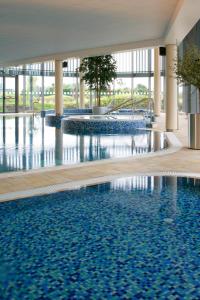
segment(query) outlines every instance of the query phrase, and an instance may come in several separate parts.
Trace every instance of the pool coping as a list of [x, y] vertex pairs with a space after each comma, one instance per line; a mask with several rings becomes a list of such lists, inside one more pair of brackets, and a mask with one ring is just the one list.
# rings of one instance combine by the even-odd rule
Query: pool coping
[[167, 139], [168, 147], [165, 149], [159, 150], [159, 151], [142, 154], [139, 154], [135, 156], [131, 156], [115, 158], [84, 162], [73, 164], [66, 164], [59, 166], [44, 167], [36, 169], [20, 171], [0, 173], [0, 179], [2, 178], [6, 178], [22, 176], [26, 175], [39, 174], [47, 172], [62, 170], [67, 169], [71, 169], [80, 168], [88, 166], [97, 166], [106, 163], [112, 163], [119, 162], [140, 160], [140, 159], [153, 157], [162, 156], [174, 153], [180, 150], [183, 146], [182, 144], [173, 132], [165, 132], [160, 130], [154, 129], [145, 129], [145, 130], [161, 132], [161, 133], [165, 133]]
[[[93, 185], [106, 182], [125, 177], [140, 176], [180, 176], [187, 177], [200, 178], [200, 173], [180, 172], [167, 171], [163, 172], [162, 171], [154, 172], [145, 172], [147, 173], [137, 171], [135, 172], [131, 171], [127, 171], [116, 174], [78, 180], [74, 179], [68, 179], [68, 181], [63, 183], [54, 184], [46, 186], [27, 189], [28, 190], [23, 190], [0, 194], [0, 202], [4, 202], [18, 199], [47, 194], [54, 193], [61, 191], [76, 189], [84, 186]], [[124, 162], [129, 160], [133, 161], [140, 160], [144, 158], [156, 157], [163, 156], [174, 153], [180, 150], [183, 146], [174, 133], [170, 132], [166, 132], [167, 140], [168, 138], [169, 147], [166, 149], [151, 153], [143, 154], [133, 157], [127, 157], [119, 159], [109, 159], [98, 161], [91, 162], [81, 163], [74, 165], [64, 165], [56, 167], [51, 167], [40, 169], [32, 170], [23, 172], [19, 172], [1, 173], [0, 178], [6, 178], [18, 176], [24, 176], [34, 174], [40, 174], [45, 172], [49, 172], [57, 170], [75, 169], [77, 168], [89, 166], [97, 166], [102, 164], [109, 163], [118, 162], [116, 163]], [[3, 174], [6, 175], [8, 176], [3, 176]]]
[[52, 185], [44, 187], [31, 189], [23, 191], [20, 191], [3, 194], [0, 195], [0, 203], [11, 201], [19, 200], [19, 199], [45, 195], [50, 194], [78, 189], [83, 187], [92, 186], [98, 184], [106, 183], [117, 179], [128, 178], [139, 176], [143, 177], [150, 176], [156, 176], [179, 177], [184, 177], [191, 178], [200, 179], [200, 173], [180, 172], [170, 172], [172, 171], [165, 172], [161, 172], [148, 172], [147, 173], [141, 172], [130, 172], [122, 173], [115, 175], [111, 175], [88, 179], [75, 181], [68, 181], [67, 183], [59, 184]]
[[[78, 115], [72, 116], [72, 115], [68, 117], [64, 117], [62, 120], [62, 122], [65, 121], [78, 121], [89, 122], [87, 121], [94, 122], [105, 122], [105, 118], [106, 118], [106, 122], [123, 121], [129, 122], [145, 120], [144, 119], [142, 115], [141, 118], [131, 118], [133, 119], [128, 118], [124, 119], [116, 118], [115, 116], [109, 115], [95, 115], [91, 114], [93, 115]], [[88, 118], [88, 119], [85, 117], [94, 117], [92, 118]], [[125, 115], [126, 117], [130, 115]], [[138, 115], [134, 116], [135, 117]], [[97, 118], [94, 118], [95, 117]]]

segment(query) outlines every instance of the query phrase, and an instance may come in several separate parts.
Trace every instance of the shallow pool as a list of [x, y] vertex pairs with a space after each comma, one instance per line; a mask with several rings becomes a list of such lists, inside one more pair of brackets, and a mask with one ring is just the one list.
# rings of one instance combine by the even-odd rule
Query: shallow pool
[[9, 202], [0, 204], [0, 294], [2, 300], [56, 299], [187, 299], [200, 299], [200, 258], [199, 254], [200, 244], [200, 180], [170, 177], [150, 177], [144, 176], [118, 179], [107, 183], [74, 190]]
[[45, 125], [45, 119], [38, 117], [27, 116], [25, 117], [0, 117], [0, 172], [16, 171], [21, 170], [27, 170], [66, 164], [74, 164], [82, 162], [92, 161], [113, 158], [132, 156], [160, 150], [166, 147], [166, 141], [163, 133], [147, 131], [148, 130], [136, 130], [131, 134], [110, 134], [83, 135], [67, 134], [63, 133], [61, 128], [56, 128]]

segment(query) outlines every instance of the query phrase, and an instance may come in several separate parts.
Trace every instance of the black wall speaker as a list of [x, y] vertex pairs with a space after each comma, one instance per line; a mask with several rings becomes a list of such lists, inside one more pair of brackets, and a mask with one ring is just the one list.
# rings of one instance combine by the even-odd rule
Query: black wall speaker
[[65, 61], [63, 63], [63, 68], [67, 68], [68, 67], [68, 63], [69, 62]]
[[166, 47], [159, 47], [159, 55], [162, 56], [166, 56]]

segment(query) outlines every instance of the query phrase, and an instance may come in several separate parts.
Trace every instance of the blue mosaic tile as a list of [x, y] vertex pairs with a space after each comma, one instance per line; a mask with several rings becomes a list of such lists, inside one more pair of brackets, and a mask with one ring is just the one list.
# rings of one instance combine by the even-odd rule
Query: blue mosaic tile
[[[92, 114], [92, 110], [91, 108], [75, 109], [77, 108], [72, 109], [74, 108], [70, 109], [64, 109], [64, 115], [82, 114]], [[48, 110], [41, 112], [46, 115], [52, 114], [55, 115], [55, 110]]]
[[67, 118], [62, 120], [62, 127], [64, 131], [64, 132], [68, 133], [81, 134], [90, 134], [95, 133], [93, 134], [108, 133], [132, 133], [138, 129], [141, 128], [145, 128], [147, 124], [148, 123], [144, 120], [119, 120], [115, 119], [111, 120], [112, 119], [106, 120], [93, 119], [91, 120], [85, 120], [77, 119], [79, 120], [71, 119], [67, 119]]
[[0, 204], [0, 300], [49, 299], [162, 299], [176, 299], [195, 300], [200, 299], [200, 205], [200, 184], [195, 180], [182, 178], [135, 177], [113, 181], [99, 185], [37, 197], [8, 202]]
[[50, 115], [46, 115], [45, 120], [45, 124], [50, 127], [62, 128], [61, 127], [61, 120], [65, 117], [63, 116], [59, 116], [48, 114]]

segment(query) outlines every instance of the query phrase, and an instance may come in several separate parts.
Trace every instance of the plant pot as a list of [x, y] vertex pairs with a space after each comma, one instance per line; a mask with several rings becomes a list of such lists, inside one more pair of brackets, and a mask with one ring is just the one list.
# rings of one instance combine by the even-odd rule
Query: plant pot
[[189, 120], [188, 124], [189, 126], [189, 148], [197, 150], [200, 150], [200, 113], [196, 113], [194, 114], [189, 114]]
[[94, 106], [93, 109], [93, 114], [96, 115], [102, 115], [108, 112], [108, 107], [106, 107]]

